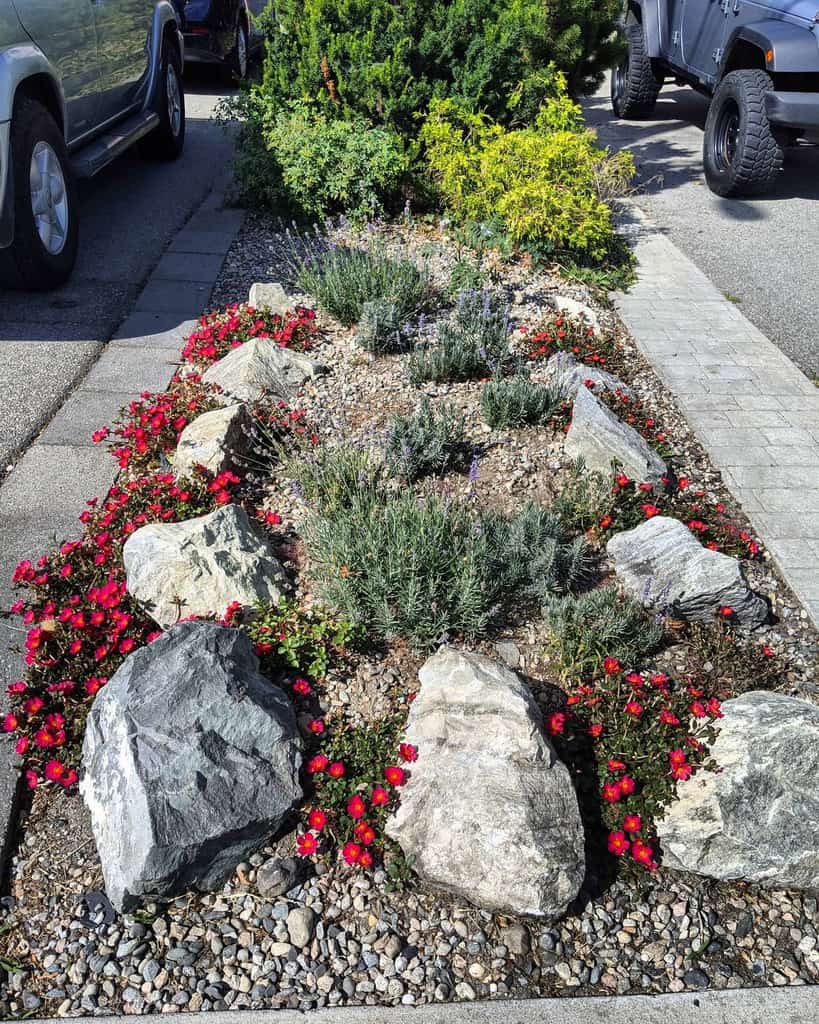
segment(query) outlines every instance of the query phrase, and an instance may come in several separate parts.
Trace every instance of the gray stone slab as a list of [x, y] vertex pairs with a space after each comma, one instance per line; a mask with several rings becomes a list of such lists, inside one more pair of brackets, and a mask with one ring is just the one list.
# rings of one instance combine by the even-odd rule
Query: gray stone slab
[[218, 232], [226, 236], [231, 233], [236, 234], [244, 221], [245, 211], [237, 209], [211, 209], [204, 203], [202, 208], [192, 215], [185, 225], [185, 230], [192, 231]]
[[4, 865], [11, 852], [16, 829], [16, 816], [20, 785], [19, 759], [14, 751], [14, 744], [10, 736], [4, 735], [0, 739], [0, 865]]
[[155, 392], [165, 389], [176, 368], [179, 358], [179, 348], [175, 346], [151, 351], [135, 347], [125, 347], [118, 349], [107, 348], [83, 381], [83, 388], [88, 391], [106, 391], [136, 393], [146, 390]]
[[176, 346], [181, 351], [185, 339], [194, 329], [197, 322], [196, 317], [181, 317], [173, 313], [139, 312], [130, 315], [122, 324], [112, 338], [110, 345], [127, 346], [142, 348], [166, 348]]
[[177, 235], [168, 247], [168, 253], [210, 254], [224, 254], [227, 250], [235, 237], [236, 231], [232, 229], [227, 231], [203, 230], [196, 230], [186, 228]]
[[151, 280], [190, 281], [213, 284], [218, 277], [224, 258], [224, 253], [208, 254], [196, 254], [193, 259], [189, 254], [170, 252], [163, 256], [153, 273]]
[[90, 391], [82, 387], [66, 401], [39, 437], [37, 443], [51, 445], [75, 445], [89, 447], [95, 446], [90, 436], [102, 426], [111, 425], [119, 412], [135, 395], [133, 393], [113, 391]]
[[184, 282], [150, 279], [137, 300], [134, 308], [136, 312], [176, 313], [185, 318], [196, 317], [209, 305], [211, 283]]
[[[565, 997], [526, 1000], [494, 1000], [413, 1006], [345, 1006], [305, 1012], [291, 1009], [211, 1011], [184, 1014], [186, 1024], [668, 1024], [672, 1021], [676, 1024], [816, 1024], [817, 993], [814, 986], [803, 987], [738, 989], [719, 991], [688, 992], [674, 995], [602, 997]], [[100, 1024], [116, 1021], [128, 1024], [131, 1015], [93, 1017]], [[47, 1024], [60, 1024], [60, 1018], [50, 1018]], [[92, 1017], [74, 1018], [88, 1021]]]

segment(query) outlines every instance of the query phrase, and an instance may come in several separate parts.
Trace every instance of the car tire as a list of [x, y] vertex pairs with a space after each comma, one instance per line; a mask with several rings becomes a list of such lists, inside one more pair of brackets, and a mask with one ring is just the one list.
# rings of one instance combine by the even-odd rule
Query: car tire
[[624, 32], [628, 46], [628, 51], [624, 60], [611, 73], [611, 102], [613, 111], [618, 118], [630, 118], [650, 113], [653, 109], [662, 86], [662, 81], [657, 78], [652, 61], [646, 51], [642, 25], [637, 20], [633, 14], [629, 14], [624, 27]]
[[63, 284], [75, 266], [79, 238], [77, 193], [62, 132], [48, 109], [33, 98], [23, 95], [15, 101], [11, 126], [9, 171], [14, 203], [14, 237], [11, 245], [0, 250], [0, 284], [11, 289], [47, 290]]
[[247, 27], [243, 18], [239, 17], [237, 22], [236, 35], [234, 45], [226, 60], [226, 65], [228, 76], [231, 81], [244, 81], [247, 77], [249, 57], [249, 43]]
[[160, 119], [159, 125], [144, 138], [144, 152], [150, 157], [166, 160], [176, 160], [183, 152], [185, 136], [185, 99], [182, 78], [181, 62], [176, 48], [166, 39], [163, 43], [162, 54], [154, 108]]
[[765, 71], [748, 69], [729, 72], [717, 87], [708, 110], [703, 145], [703, 159], [706, 182], [713, 192], [723, 198], [765, 193], [774, 185], [783, 166], [785, 136], [773, 130], [766, 115], [765, 94], [773, 88], [772, 80]]

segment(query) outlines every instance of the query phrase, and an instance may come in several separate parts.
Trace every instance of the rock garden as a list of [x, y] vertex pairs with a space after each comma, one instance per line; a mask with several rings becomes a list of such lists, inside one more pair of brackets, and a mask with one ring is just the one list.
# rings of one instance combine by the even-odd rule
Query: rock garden
[[218, 287], [235, 295], [263, 267], [283, 283], [252, 285], [250, 302], [206, 316], [187, 342], [167, 392], [143, 395], [95, 435], [122, 467], [112, 492], [88, 503], [77, 538], [17, 569], [27, 672], [10, 690], [15, 709], [3, 721], [25, 762], [28, 788], [2, 926], [5, 1013], [61, 1014], [429, 1001], [559, 993], [614, 993], [815, 981], [818, 857], [815, 838], [819, 711], [814, 701], [815, 637], [664, 394], [611, 313], [585, 289], [522, 263], [463, 251], [445, 229], [411, 222], [304, 239], [259, 217], [250, 220]]
[[[237, 183], [245, 203], [300, 212], [299, 228], [263, 211], [250, 214], [165, 392], [143, 394], [94, 434], [120, 469], [110, 492], [89, 498], [75, 535], [19, 564], [14, 576], [24, 671], [8, 688], [10, 710], [1, 721], [23, 763], [24, 796], [0, 920], [0, 1014], [16, 1017], [377, 1004], [815, 984], [819, 971], [816, 635], [673, 404], [612, 311], [607, 290], [628, 283], [631, 261], [614, 234], [612, 202], [627, 189], [631, 161], [599, 151], [566, 90], [590, 84], [613, 52], [578, 53], [574, 19], [609, 40], [615, 11], [561, 15], [540, 4], [466, 3], [476, 25], [452, 23], [453, 5], [418, 5], [421, 28], [397, 6], [375, 3], [367, 46], [401, 50], [358, 61], [361, 26], [336, 33], [320, 63], [320, 99], [305, 105], [317, 18], [295, 17], [307, 3], [278, 5], [284, 31], [271, 33], [262, 86], [240, 95]], [[407, 48], [429, 67], [408, 85], [399, 75]], [[478, 47], [458, 48], [490, 22], [504, 29]], [[379, 81], [354, 75], [378, 65]], [[474, 83], [473, 104], [457, 91]]]

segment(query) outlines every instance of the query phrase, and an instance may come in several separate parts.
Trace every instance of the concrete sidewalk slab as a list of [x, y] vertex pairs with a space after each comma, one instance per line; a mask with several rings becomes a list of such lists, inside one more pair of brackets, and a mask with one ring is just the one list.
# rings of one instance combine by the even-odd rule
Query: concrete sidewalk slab
[[805, 606], [815, 625], [819, 625], [819, 515], [819, 389], [715, 287], [713, 283], [632, 202], [628, 222], [621, 226], [638, 259], [638, 280], [629, 293], [616, 297], [616, 308], [640, 349], [676, 398], [683, 414], [779, 567], [784, 579]]
[[[670, 1024], [816, 1024], [819, 1019], [819, 990], [809, 987], [794, 987], [785, 989], [749, 989], [661, 996], [641, 996], [541, 999], [435, 1004], [418, 1007], [342, 1007], [304, 1012], [284, 1009], [265, 1011], [210, 1011], [183, 1014], [186, 1024]], [[132, 1021], [133, 1015], [93, 1017], [98, 1024]], [[31, 1024], [58, 1024], [58, 1018], [45, 1021], [32, 1020]]]

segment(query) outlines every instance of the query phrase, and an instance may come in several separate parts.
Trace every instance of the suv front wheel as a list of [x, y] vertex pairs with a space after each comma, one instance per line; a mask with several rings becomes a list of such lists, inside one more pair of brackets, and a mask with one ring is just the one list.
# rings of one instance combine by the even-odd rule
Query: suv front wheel
[[768, 120], [765, 107], [765, 94], [774, 87], [770, 76], [763, 70], [746, 69], [728, 73], [715, 91], [707, 115], [704, 138], [703, 158], [706, 181], [712, 191], [723, 198], [764, 193], [773, 186], [783, 166], [785, 136], [774, 132]]
[[12, 117], [9, 172], [14, 201], [14, 237], [11, 246], [0, 250], [0, 284], [13, 289], [46, 290], [60, 285], [68, 278], [75, 264], [78, 244], [77, 198], [63, 135], [50, 112], [41, 103], [23, 94], [16, 100]]

